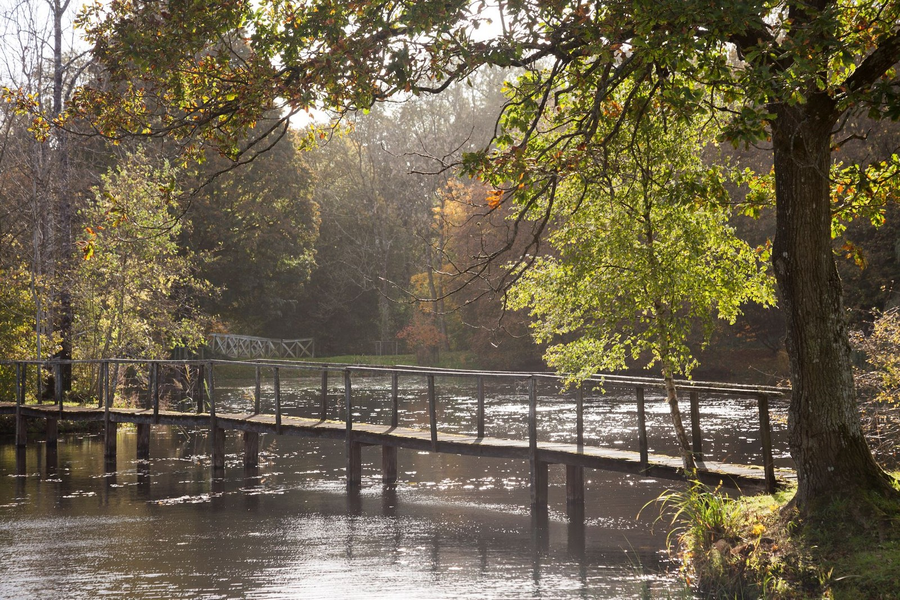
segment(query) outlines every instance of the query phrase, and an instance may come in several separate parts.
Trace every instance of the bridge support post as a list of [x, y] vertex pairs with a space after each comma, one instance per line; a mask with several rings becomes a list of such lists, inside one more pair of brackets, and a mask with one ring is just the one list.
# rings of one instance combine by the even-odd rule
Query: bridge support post
[[212, 462], [213, 471], [220, 471], [224, 470], [225, 464], [225, 430], [214, 424], [210, 430]]
[[362, 446], [359, 442], [352, 441], [347, 444], [348, 455], [347, 456], [347, 484], [348, 490], [358, 490], [361, 486], [361, 450]]
[[638, 428], [640, 462], [643, 472], [647, 471], [649, 467], [649, 449], [646, 426], [646, 421], [644, 397], [644, 388], [639, 386], [636, 389], [637, 416]]
[[257, 467], [259, 463], [259, 433], [246, 431], [243, 434], [243, 440], [244, 452], [243, 463], [245, 467]]
[[193, 384], [193, 392], [196, 404], [196, 414], [200, 414], [204, 412], [204, 386], [205, 378], [204, 367], [202, 364], [196, 366], [195, 378]]
[[321, 375], [320, 405], [319, 407], [320, 413], [320, 421], [327, 421], [328, 386], [328, 371], [327, 367], [322, 370]]
[[566, 465], [566, 492], [567, 506], [571, 508], [584, 506], [584, 467], [570, 465]]
[[46, 444], [48, 448], [57, 446], [58, 442], [58, 420], [54, 418], [46, 418]]
[[138, 460], [148, 460], [150, 455], [150, 424], [139, 424], [136, 425], [137, 437], [137, 452], [136, 452]]
[[16, 446], [21, 447], [25, 447], [27, 444], [27, 420], [25, 416], [20, 413], [16, 415]]
[[531, 460], [530, 476], [531, 502], [533, 509], [546, 509], [548, 504], [548, 463], [537, 460]]
[[104, 454], [105, 458], [109, 460], [115, 459], [117, 454], [117, 423], [108, 419], [105, 421], [104, 436], [105, 450]]
[[384, 445], [382, 448], [382, 483], [386, 485], [391, 485], [396, 484], [398, 471], [397, 466], [397, 462], [398, 450], [396, 446], [390, 446]]

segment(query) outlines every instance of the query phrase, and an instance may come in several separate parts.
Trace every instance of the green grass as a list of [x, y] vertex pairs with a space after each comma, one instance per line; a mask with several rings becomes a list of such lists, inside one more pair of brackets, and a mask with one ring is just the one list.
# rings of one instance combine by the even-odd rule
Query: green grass
[[340, 364], [365, 365], [391, 366], [402, 365], [414, 365], [416, 360], [415, 355], [411, 354], [404, 354], [400, 355], [344, 355], [324, 357], [318, 357], [311, 359], [304, 359], [308, 362], [335, 363]]
[[669, 521], [671, 548], [682, 561], [685, 581], [706, 597], [752, 599], [758, 598], [797, 599], [830, 598], [839, 599], [897, 599], [900, 595], [900, 504], [880, 497], [836, 500], [824, 508], [815, 522], [802, 521], [790, 504], [795, 489], [787, 489], [772, 495], [749, 496], [736, 499], [728, 498], [700, 484], [693, 484], [686, 489], [667, 493], [660, 497], [661, 517]]
[[[415, 354], [403, 354], [401, 355], [344, 355], [310, 358], [294, 361], [278, 361], [281, 362], [293, 362], [382, 366], [417, 365]], [[437, 362], [431, 365], [426, 365], [442, 368], [458, 368], [463, 369], [476, 367], [475, 360], [473, 353], [462, 351], [442, 353]], [[239, 362], [232, 364], [215, 364], [215, 373], [217, 378], [232, 379], [242, 379], [254, 377], [254, 368], [250, 365]], [[307, 376], [318, 377], [318, 371], [309, 371]], [[263, 377], [270, 377], [268, 373]]]
[[[360, 365], [396, 366], [403, 365], [417, 365], [417, 360], [415, 354], [404, 354], [400, 355], [386, 355], [382, 356], [372, 355], [347, 355], [324, 357], [319, 357], [307, 360], [313, 362], [336, 363]], [[475, 364], [475, 357], [468, 351], [453, 351], [451, 352], [442, 352], [435, 363], [421, 366], [430, 366], [442, 368], [473, 368]]]

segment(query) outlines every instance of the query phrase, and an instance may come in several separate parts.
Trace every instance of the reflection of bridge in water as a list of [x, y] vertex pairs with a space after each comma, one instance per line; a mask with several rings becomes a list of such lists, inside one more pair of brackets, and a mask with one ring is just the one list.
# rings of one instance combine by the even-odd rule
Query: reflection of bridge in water
[[314, 358], [314, 338], [290, 339], [291, 340], [227, 334], [209, 334], [206, 339], [209, 350], [216, 354], [233, 358], [278, 358], [291, 359]]
[[[662, 379], [601, 375], [589, 381], [609, 387], [632, 389], [638, 410], [631, 440], [618, 440], [613, 443], [637, 445], [636, 450], [584, 444], [584, 384], [576, 389], [573, 415], [576, 430], [570, 441], [539, 441], [538, 390], [558, 389], [559, 377], [553, 374], [473, 371], [426, 368], [339, 365], [307, 362], [159, 361], [113, 359], [99, 361], [70, 361], [74, 372], [95, 382], [96, 404], [76, 406], [64, 404], [60, 375], [64, 362], [3, 361], [0, 368], [15, 370], [15, 397], [0, 403], [0, 414], [15, 415], [17, 448], [23, 449], [27, 441], [27, 419], [45, 419], [48, 451], [56, 449], [58, 421], [98, 421], [104, 423], [106, 459], [115, 461], [117, 423], [134, 423], [137, 427], [138, 458], [149, 458], [151, 425], [174, 425], [208, 429], [213, 473], [225, 468], [225, 431], [232, 430], [243, 432], [243, 461], [246, 468], [258, 465], [259, 433], [340, 440], [345, 443], [347, 487], [352, 490], [362, 485], [361, 451], [366, 446], [381, 446], [382, 481], [389, 485], [397, 483], [397, 449], [523, 460], [529, 463], [532, 507], [547, 508], [549, 464], [558, 464], [566, 467], [566, 497], [570, 508], [584, 505], [584, 468], [592, 468], [669, 479], [684, 479], [680, 457], [649, 452], [645, 412], [645, 389], [662, 389]], [[701, 481], [746, 489], [774, 490], [785, 479], [793, 477], [791, 470], [774, 468], [769, 417], [769, 398], [789, 395], [789, 388], [701, 382], [679, 381], [676, 388], [689, 397], [692, 442]], [[703, 452], [700, 413], [700, 395], [757, 399], [762, 465], [752, 466], [713, 460]], [[527, 433], [520, 439], [485, 436], [485, 381], [495, 379], [523, 383], [527, 391]], [[435, 377], [470, 380], [475, 384], [477, 402], [472, 430], [449, 433], [438, 420], [438, 407], [455, 399], [439, 399]], [[391, 377], [390, 403], [377, 413], [387, 415], [380, 424], [355, 421], [353, 380], [369, 375]], [[398, 387], [399, 377], [423, 380], [427, 391], [427, 426], [400, 426]], [[255, 389], [244, 410], [232, 405], [224, 413], [216, 395], [215, 371], [233, 373], [239, 369], [255, 375]], [[315, 405], [305, 407], [306, 416], [284, 415], [281, 381], [287, 372], [321, 382]], [[54, 404], [40, 403], [38, 367], [55, 372]], [[329, 374], [341, 374], [343, 403], [329, 395]], [[264, 374], [266, 382], [266, 403], [275, 405], [273, 412], [261, 412]], [[130, 389], [129, 407], [114, 406], [114, 397], [122, 403]]]

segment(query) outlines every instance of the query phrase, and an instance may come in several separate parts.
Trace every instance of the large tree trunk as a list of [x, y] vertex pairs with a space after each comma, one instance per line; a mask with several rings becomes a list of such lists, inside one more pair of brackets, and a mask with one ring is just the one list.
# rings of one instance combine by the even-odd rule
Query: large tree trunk
[[[57, 283], [57, 308], [55, 328], [60, 337], [60, 350], [57, 358], [67, 361], [73, 359], [73, 331], [74, 312], [70, 290], [75, 248], [72, 229], [72, 221], [73, 213], [69, 181], [67, 136], [65, 130], [60, 129], [56, 131], [56, 140], [58, 145], [56, 149], [59, 171], [57, 175], [57, 210], [59, 231], [58, 254], [55, 258], [58, 264], [59, 281]], [[53, 90], [52, 117], [56, 118], [61, 114], [63, 107], [63, 77], [64, 73], [62, 36], [63, 28], [62, 18], [69, 5], [69, 0], [54, 0], [52, 4], [54, 24]], [[61, 367], [62, 388], [65, 393], [72, 389], [72, 364], [66, 364]]]
[[773, 252], [773, 264], [787, 323], [787, 349], [790, 358], [793, 390], [789, 412], [789, 446], [796, 464], [799, 488], [794, 501], [801, 513], [808, 514], [836, 495], [853, 495], [863, 491], [890, 493], [889, 479], [875, 463], [862, 433], [852, 373], [849, 344], [842, 300], [842, 287], [836, 268], [831, 242], [831, 206], [829, 176], [831, 131], [836, 117], [828, 99], [812, 97], [805, 106], [778, 107], [773, 128], [777, 223]]

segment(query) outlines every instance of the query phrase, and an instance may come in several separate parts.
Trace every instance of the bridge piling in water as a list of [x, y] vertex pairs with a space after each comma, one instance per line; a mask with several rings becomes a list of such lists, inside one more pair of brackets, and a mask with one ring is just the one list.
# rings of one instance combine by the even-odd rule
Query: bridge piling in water
[[696, 461], [703, 461], [702, 442], [702, 437], [700, 421], [699, 402], [699, 393], [695, 390], [691, 390], [689, 394], [690, 412], [692, 432], [692, 453]]
[[243, 434], [243, 448], [244, 452], [243, 459], [243, 465], [246, 467], [257, 467], [259, 464], [259, 434], [255, 432], [245, 431]]
[[643, 386], [637, 386], [635, 390], [636, 398], [638, 435], [640, 463], [644, 473], [649, 467], [649, 448], [647, 436], [644, 391]]
[[398, 450], [396, 446], [382, 445], [382, 483], [385, 485], [392, 485], [397, 483], [398, 477]]
[[137, 441], [136, 442], [136, 455], [139, 460], [148, 460], [150, 457], [150, 424], [138, 423], [136, 426]]
[[57, 446], [58, 442], [58, 419], [48, 417], [46, 420], [45, 434], [46, 438], [46, 443], [48, 447]]

